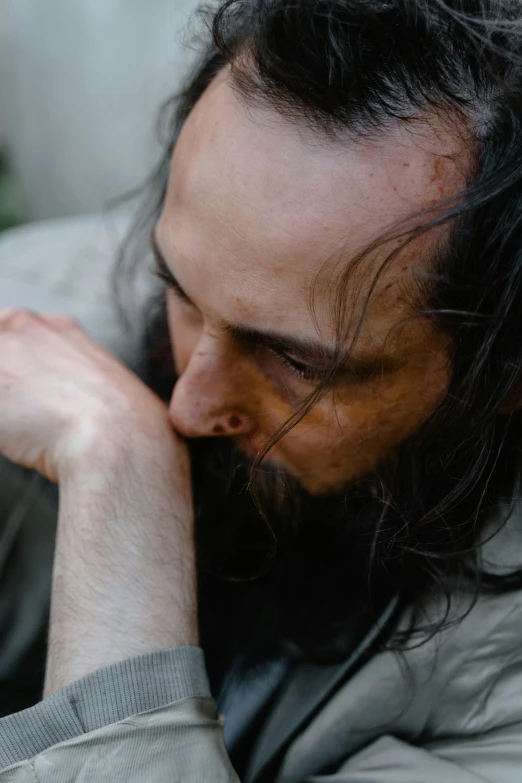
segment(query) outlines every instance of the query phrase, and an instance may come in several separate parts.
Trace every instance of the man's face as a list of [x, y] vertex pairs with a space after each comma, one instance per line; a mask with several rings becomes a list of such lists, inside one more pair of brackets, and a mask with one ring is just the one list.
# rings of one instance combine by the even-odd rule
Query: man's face
[[[454, 192], [463, 184], [456, 141], [446, 131], [425, 128], [392, 130], [379, 141], [327, 142], [297, 127], [269, 109], [245, 107], [231, 87], [230, 74], [224, 70], [210, 86], [187, 119], [175, 149], [165, 206], [155, 231], [157, 247], [178, 287], [168, 291], [168, 315], [178, 379], [173, 392], [169, 413], [176, 429], [185, 437], [226, 436], [253, 457], [317, 384], [328, 367], [327, 355], [336, 345], [335, 285], [339, 274], [392, 223]], [[367, 301], [374, 274], [399, 241], [395, 240], [369, 255], [351, 276], [345, 301], [348, 329], [342, 342], [347, 354], [331, 388], [300, 422], [272, 448], [266, 458], [295, 476], [309, 493], [336, 492], [371, 471], [421, 425], [442, 396], [448, 380], [448, 340], [424, 317], [415, 314], [413, 300], [438, 238], [432, 234], [413, 241], [392, 260]], [[364, 311], [358, 335], [354, 332]]]

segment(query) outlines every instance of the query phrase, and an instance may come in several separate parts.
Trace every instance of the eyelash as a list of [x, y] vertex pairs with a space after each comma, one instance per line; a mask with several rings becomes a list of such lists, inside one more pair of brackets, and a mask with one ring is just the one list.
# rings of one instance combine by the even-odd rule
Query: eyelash
[[288, 367], [292, 372], [302, 379], [308, 382], [318, 382], [324, 377], [324, 372], [322, 371], [291, 359], [287, 354], [280, 352], [274, 349], [270, 349], [270, 350], [284, 366]]

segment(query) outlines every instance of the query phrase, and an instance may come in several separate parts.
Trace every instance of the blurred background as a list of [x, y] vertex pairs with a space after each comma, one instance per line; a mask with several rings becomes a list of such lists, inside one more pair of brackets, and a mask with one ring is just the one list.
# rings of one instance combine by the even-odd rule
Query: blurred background
[[0, 0], [0, 231], [16, 223], [53, 219], [101, 212], [110, 201], [140, 184], [158, 155], [154, 125], [160, 103], [175, 91], [194, 54], [184, 46], [186, 25], [196, 2], [192, 0], [7, 0]]

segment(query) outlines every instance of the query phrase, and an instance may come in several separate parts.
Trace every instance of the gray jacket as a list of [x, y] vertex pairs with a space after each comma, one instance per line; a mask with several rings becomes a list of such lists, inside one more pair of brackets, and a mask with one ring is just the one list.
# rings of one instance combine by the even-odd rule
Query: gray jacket
[[[298, 666], [289, 674], [281, 662], [259, 672], [255, 680], [230, 689], [219, 713], [209, 691], [202, 651], [194, 647], [171, 649], [129, 660], [94, 673], [29, 709], [0, 720], [0, 783], [120, 783], [238, 783], [226, 751], [237, 743], [271, 693], [278, 694], [253, 744], [243, 781], [255, 783], [442, 783], [520, 783], [522, 779], [522, 594], [516, 592], [499, 597], [482, 597], [463, 620], [402, 656], [385, 651], [365, 660], [364, 655], [379, 628], [373, 628], [344, 663], [333, 666]], [[517, 510], [504, 530], [484, 550], [489, 567], [499, 570], [522, 564], [522, 511]], [[433, 618], [441, 609], [435, 604], [424, 609]], [[393, 598], [380, 622], [385, 622], [395, 605]], [[453, 609], [457, 615], [466, 604], [457, 598]], [[408, 621], [403, 615], [398, 626]]]

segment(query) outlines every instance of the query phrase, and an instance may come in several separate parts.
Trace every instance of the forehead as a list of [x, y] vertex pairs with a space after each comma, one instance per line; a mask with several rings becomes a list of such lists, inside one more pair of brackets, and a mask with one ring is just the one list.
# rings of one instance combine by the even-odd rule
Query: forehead
[[[325, 283], [328, 278], [327, 269], [345, 266], [391, 224], [455, 191], [462, 184], [457, 143], [449, 132], [397, 129], [374, 143], [320, 141], [270, 110], [245, 106], [233, 90], [228, 73], [224, 70], [207, 90], [186, 120], [174, 153], [166, 203], [158, 228], [162, 249], [186, 293], [218, 318], [259, 328], [276, 327], [288, 331], [315, 329], [310, 318], [310, 286], [317, 281], [316, 313], [322, 330], [333, 330], [328, 301], [331, 289], [317, 277], [322, 271]], [[389, 283], [411, 276], [412, 270], [426, 264], [429, 240], [425, 238], [412, 245], [379, 284], [376, 300], [380, 304], [373, 318], [373, 328], [386, 330], [407, 306], [401, 293], [406, 287]], [[379, 254], [367, 263], [378, 268]]]

